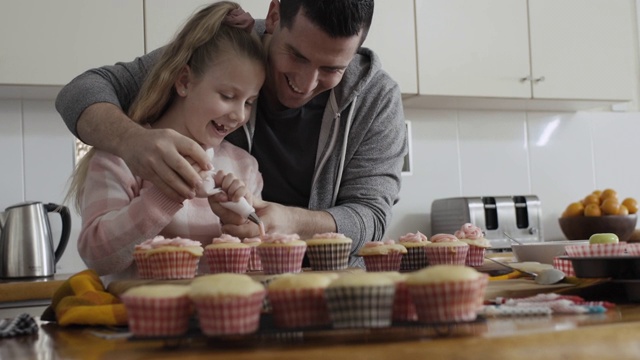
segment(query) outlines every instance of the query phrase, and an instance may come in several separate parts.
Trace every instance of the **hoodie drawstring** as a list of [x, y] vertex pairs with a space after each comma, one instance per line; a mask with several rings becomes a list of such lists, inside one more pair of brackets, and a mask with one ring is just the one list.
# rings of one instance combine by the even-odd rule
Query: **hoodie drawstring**
[[357, 99], [357, 95], [355, 95], [351, 103], [349, 112], [346, 120], [344, 136], [343, 137], [343, 142], [340, 155], [340, 160], [336, 182], [332, 199], [331, 206], [335, 206], [339, 190], [343, 172], [346, 155], [346, 151], [348, 142], [348, 138], [350, 133], [350, 128], [352, 123], [355, 106]]

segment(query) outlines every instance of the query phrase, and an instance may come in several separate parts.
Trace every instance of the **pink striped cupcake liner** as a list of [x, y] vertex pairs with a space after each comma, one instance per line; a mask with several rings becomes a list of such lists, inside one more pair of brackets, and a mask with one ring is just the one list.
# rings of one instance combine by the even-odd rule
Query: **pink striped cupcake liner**
[[346, 244], [325, 244], [308, 246], [306, 251], [310, 265], [313, 270], [339, 270], [346, 269], [348, 266], [349, 255], [351, 250], [351, 243]]
[[262, 263], [264, 274], [294, 273], [301, 272], [303, 258], [306, 250], [306, 246], [258, 246], [257, 250]]
[[188, 329], [191, 312], [191, 304], [189, 298], [186, 296], [175, 298], [150, 298], [144, 297], [123, 295], [122, 300], [127, 310], [129, 330], [136, 336], [146, 337], [151, 336], [177, 336], [186, 333]]
[[467, 254], [465, 261], [465, 265], [473, 267], [483, 266], [484, 262], [484, 256], [487, 248], [470, 245], [468, 249]]
[[465, 265], [467, 255], [469, 247], [467, 246], [439, 247], [432, 247], [428, 246], [424, 248], [426, 256], [429, 265], [446, 264], [461, 265]]
[[204, 254], [207, 260], [209, 268], [212, 273], [245, 273], [247, 270], [249, 260], [251, 252], [251, 248], [247, 247], [245, 248], [206, 248]]
[[363, 260], [364, 259], [366, 271], [369, 272], [400, 271], [401, 262], [404, 254], [397, 252], [392, 252], [385, 255], [372, 255], [362, 256]]
[[415, 305], [412, 300], [407, 286], [404, 282], [400, 282], [396, 284], [396, 288], [393, 305], [392, 314], [392, 320], [395, 321], [405, 322], [408, 321], [417, 321], [417, 314], [416, 310]]
[[624, 255], [627, 246], [627, 242], [618, 242], [620, 243], [600, 244], [569, 245], [565, 247], [565, 250], [568, 255], [572, 257], [589, 257], [612, 256], [619, 256]]
[[627, 255], [628, 254], [632, 256], [640, 256], [640, 243], [627, 243], [626, 248]]
[[402, 258], [400, 268], [401, 271], [413, 271], [421, 269], [427, 267], [428, 263], [424, 249], [424, 247], [407, 247], [407, 253]]
[[202, 332], [207, 336], [247, 334], [257, 331], [259, 324], [261, 310], [266, 291], [262, 291], [246, 296], [195, 297], [192, 300], [195, 306], [200, 327]]
[[149, 279], [153, 278], [153, 274], [150, 261], [148, 261], [146, 253], [142, 252], [134, 252], [133, 256], [137, 269], [139, 279]]
[[561, 258], [557, 257], [554, 257], [553, 262], [553, 267], [556, 269], [560, 270], [565, 273], [566, 277], [567, 276], [575, 277], [576, 275], [571, 260]]
[[395, 291], [395, 284], [382, 286], [342, 287], [325, 288], [325, 294], [327, 301], [330, 316], [334, 328], [374, 328], [387, 327], [391, 325], [393, 304]]
[[257, 251], [257, 247], [255, 246], [251, 246], [251, 253], [249, 259], [247, 271], [262, 271], [263, 269], [260, 257]]
[[151, 265], [152, 275], [153, 279], [183, 279], [194, 278], [197, 272], [200, 257], [193, 254], [187, 251], [170, 251], [166, 252], [162, 252], [154, 253], [147, 257]]
[[474, 321], [477, 317], [477, 313], [481, 308], [484, 301], [484, 296], [488, 281], [488, 275], [483, 274], [480, 279], [441, 283], [417, 285], [408, 285], [410, 295], [416, 307], [419, 322], [424, 323], [432, 323], [455, 322]]
[[297, 328], [325, 326], [330, 324], [330, 320], [326, 300], [324, 294], [324, 289], [298, 289], [269, 291], [268, 296], [271, 306], [275, 325], [282, 328]]

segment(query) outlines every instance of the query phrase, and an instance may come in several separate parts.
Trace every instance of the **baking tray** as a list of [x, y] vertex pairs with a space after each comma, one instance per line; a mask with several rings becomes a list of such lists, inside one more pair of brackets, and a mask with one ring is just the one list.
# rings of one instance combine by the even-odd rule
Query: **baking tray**
[[636, 302], [640, 301], [640, 280], [612, 280], [612, 283], [620, 284], [624, 286], [626, 291], [627, 299], [631, 301]]
[[574, 269], [576, 276], [580, 278], [610, 278], [618, 280], [640, 280], [640, 256], [628, 256], [611, 256], [589, 257], [579, 257], [561, 256], [558, 258], [570, 260]]

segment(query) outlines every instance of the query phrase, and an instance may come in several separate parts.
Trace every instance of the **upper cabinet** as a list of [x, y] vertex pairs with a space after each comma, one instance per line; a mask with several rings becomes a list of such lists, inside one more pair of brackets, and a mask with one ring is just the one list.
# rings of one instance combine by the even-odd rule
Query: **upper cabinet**
[[0, 85], [64, 85], [81, 73], [88, 69], [125, 60], [130, 60], [142, 54], [144, 48], [143, 25], [143, 2], [126, 0], [102, 1], [70, 0], [3, 0], [0, 4], [0, 79]]
[[633, 53], [632, 0], [416, 0], [419, 88], [420, 95], [530, 99], [629, 101], [633, 95]]

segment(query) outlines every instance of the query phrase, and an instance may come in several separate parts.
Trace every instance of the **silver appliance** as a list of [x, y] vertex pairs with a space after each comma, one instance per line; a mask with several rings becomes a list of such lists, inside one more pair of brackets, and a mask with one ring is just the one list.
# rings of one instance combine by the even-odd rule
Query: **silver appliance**
[[[55, 265], [60, 259], [68, 243], [71, 227], [71, 220], [68, 208], [64, 206], [50, 203], [46, 204], [39, 202], [24, 202], [6, 208], [4, 212], [0, 212], [0, 278], [44, 277], [51, 276], [55, 273]], [[58, 213], [62, 220], [62, 227], [61, 236], [55, 250], [48, 216], [50, 212]]]
[[431, 206], [431, 234], [444, 233], [452, 234], [465, 223], [472, 223], [484, 230], [485, 238], [490, 241], [493, 249], [505, 249], [510, 247], [510, 242], [505, 233], [524, 243], [537, 242], [543, 241], [541, 205], [537, 196], [533, 195], [517, 195], [513, 196], [487, 196], [447, 198], [434, 200]]

